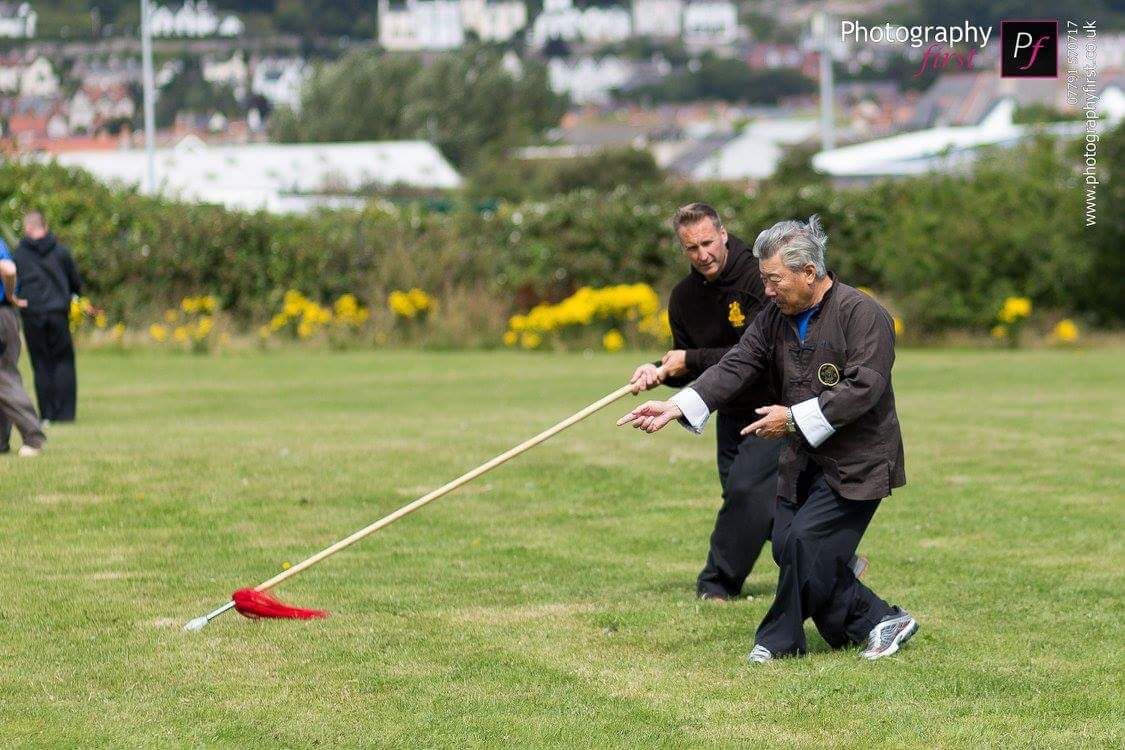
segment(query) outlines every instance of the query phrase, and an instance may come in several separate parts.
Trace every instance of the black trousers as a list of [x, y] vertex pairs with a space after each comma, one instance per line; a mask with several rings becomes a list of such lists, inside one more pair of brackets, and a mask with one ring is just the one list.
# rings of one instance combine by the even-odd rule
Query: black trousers
[[856, 579], [849, 565], [862, 537], [881, 501], [859, 501], [842, 498], [829, 487], [820, 468], [812, 461], [797, 481], [797, 498], [778, 499], [774, 517], [772, 544], [774, 557], [780, 568], [776, 597], [757, 631], [756, 641], [775, 655], [793, 655], [806, 653], [804, 621], [811, 617], [824, 640], [833, 648], [864, 642], [872, 627], [896, 610]]
[[719, 413], [717, 417], [717, 459], [723, 502], [716, 519], [706, 564], [698, 578], [697, 593], [724, 597], [737, 597], [770, 534], [777, 491], [777, 467], [781, 441], [768, 440], [754, 436], [740, 436], [739, 431], [747, 422]]
[[43, 313], [24, 313], [22, 317], [24, 333], [34, 376], [34, 382], [40, 418], [59, 422], [74, 421], [76, 414], [77, 389], [74, 350], [66, 311]]

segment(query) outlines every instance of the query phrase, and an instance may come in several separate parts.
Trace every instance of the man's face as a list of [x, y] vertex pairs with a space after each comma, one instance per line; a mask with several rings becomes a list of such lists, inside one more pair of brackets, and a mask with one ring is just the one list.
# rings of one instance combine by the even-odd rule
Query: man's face
[[811, 306], [815, 295], [816, 269], [812, 264], [806, 264], [801, 271], [794, 271], [785, 266], [779, 253], [769, 258], [759, 260], [759, 268], [767, 298], [774, 302], [785, 315], [792, 315], [802, 312]]
[[728, 257], [727, 242], [727, 231], [707, 217], [693, 224], [681, 226], [677, 232], [683, 251], [695, 269], [710, 281], [715, 279], [724, 268]]
[[43, 238], [47, 233], [47, 229], [42, 223], [34, 221], [24, 221], [24, 232], [26, 236], [33, 240], [38, 240]]

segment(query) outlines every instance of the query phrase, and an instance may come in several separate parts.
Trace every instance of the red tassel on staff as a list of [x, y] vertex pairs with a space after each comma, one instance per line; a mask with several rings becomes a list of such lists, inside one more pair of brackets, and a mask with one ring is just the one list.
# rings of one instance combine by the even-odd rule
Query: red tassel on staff
[[241, 614], [252, 619], [265, 618], [310, 619], [327, 617], [328, 612], [323, 610], [294, 607], [284, 603], [267, 593], [250, 588], [244, 588], [236, 591], [232, 594], [232, 600], [237, 611]]

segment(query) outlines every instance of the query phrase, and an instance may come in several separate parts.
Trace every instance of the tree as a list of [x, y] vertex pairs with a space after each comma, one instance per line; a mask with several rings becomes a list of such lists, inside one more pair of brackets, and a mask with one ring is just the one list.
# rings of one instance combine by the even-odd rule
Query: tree
[[504, 149], [530, 142], [543, 130], [557, 123], [565, 109], [565, 100], [550, 91], [544, 66], [528, 62], [518, 78], [504, 68], [499, 51], [483, 47], [469, 47], [442, 55], [425, 67], [415, 55], [388, 54], [376, 57], [367, 52], [353, 51], [336, 63], [322, 66], [305, 86], [300, 113], [278, 112], [272, 125], [274, 138], [283, 141], [325, 141], [415, 138], [431, 141], [458, 167], [469, 166], [485, 146]]

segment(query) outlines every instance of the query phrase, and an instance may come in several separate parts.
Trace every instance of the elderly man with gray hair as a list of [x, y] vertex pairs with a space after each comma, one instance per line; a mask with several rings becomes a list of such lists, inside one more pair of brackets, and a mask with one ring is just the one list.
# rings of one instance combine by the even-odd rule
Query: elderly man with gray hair
[[807, 222], [783, 221], [760, 233], [753, 247], [769, 304], [748, 327], [736, 346], [669, 401], [648, 401], [618, 421], [652, 433], [676, 419], [694, 432], [700, 432], [709, 415], [762, 375], [777, 384], [782, 403], [757, 409], [761, 418], [744, 428], [743, 434], [786, 440], [780, 455], [777, 505], [775, 509], [772, 548], [780, 570], [776, 598], [759, 627], [749, 660], [759, 663], [807, 652], [803, 623], [810, 617], [825, 640], [833, 649], [866, 641], [863, 658], [876, 659], [895, 653], [919, 628], [912, 615], [886, 602], [857, 580], [848, 565], [881, 500], [905, 484], [904, 455], [891, 378], [894, 355], [894, 329], [891, 317], [873, 298], [837, 280], [825, 267], [826, 238], [815, 215]]

